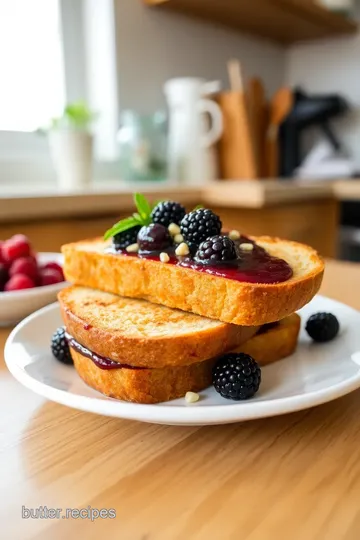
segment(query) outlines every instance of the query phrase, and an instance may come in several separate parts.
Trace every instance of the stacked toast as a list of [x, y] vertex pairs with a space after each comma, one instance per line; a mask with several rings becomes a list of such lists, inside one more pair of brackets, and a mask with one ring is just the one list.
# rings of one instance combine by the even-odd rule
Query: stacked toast
[[153, 209], [141, 196], [136, 197], [138, 211], [133, 217], [119, 222], [107, 234], [105, 240], [96, 239], [63, 246], [65, 277], [74, 285], [58, 295], [72, 358], [78, 374], [91, 387], [110, 397], [140, 403], [156, 403], [185, 396], [189, 392], [199, 392], [212, 384], [215, 366], [226, 357], [253, 357], [260, 366], [289, 356], [296, 348], [301, 319], [295, 312], [311, 300], [320, 287], [324, 266], [318, 254], [308, 246], [267, 237], [244, 237], [237, 231], [223, 233], [220, 219], [209, 210], [199, 209], [187, 214], [181, 205], [170, 201], [161, 202]]

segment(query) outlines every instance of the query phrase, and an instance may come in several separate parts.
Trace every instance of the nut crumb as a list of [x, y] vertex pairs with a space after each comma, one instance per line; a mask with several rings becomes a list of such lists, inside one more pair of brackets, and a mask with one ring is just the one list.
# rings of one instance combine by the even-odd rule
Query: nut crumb
[[169, 262], [170, 258], [168, 254], [164, 252], [163, 252], [161, 253], [160, 254], [160, 261], [164, 263], [165, 263]]
[[250, 243], [244, 243], [240, 245], [240, 249], [242, 249], [244, 251], [252, 251], [254, 249], [254, 245]]
[[171, 223], [168, 228], [169, 233], [173, 236], [180, 234], [180, 228], [177, 224], [173, 223]]
[[199, 394], [194, 392], [188, 391], [185, 396], [185, 401], [188, 403], [194, 403], [198, 401], [199, 401], [200, 397]]
[[183, 242], [176, 248], [175, 253], [176, 255], [181, 256], [185, 256], [189, 254], [190, 252], [189, 248], [187, 244]]
[[241, 236], [239, 231], [237, 230], [231, 230], [229, 234], [230, 235], [228, 235], [231, 240], [238, 240], [240, 237]]
[[184, 242], [184, 238], [182, 234], [176, 234], [174, 238], [175, 243], [180, 244], [183, 242]]
[[132, 244], [126, 247], [126, 251], [130, 253], [134, 253], [138, 252], [139, 248], [139, 245], [137, 243], [133, 243], [135, 244]]

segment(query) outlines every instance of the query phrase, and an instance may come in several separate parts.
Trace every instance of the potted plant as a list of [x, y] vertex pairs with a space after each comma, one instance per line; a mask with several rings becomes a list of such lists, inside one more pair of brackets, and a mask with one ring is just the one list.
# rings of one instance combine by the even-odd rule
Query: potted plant
[[53, 118], [48, 127], [40, 130], [47, 133], [49, 142], [51, 156], [56, 171], [58, 184], [61, 189], [68, 190], [80, 190], [90, 185], [92, 177], [93, 137], [91, 130], [91, 125], [97, 115], [90, 110], [85, 102], [75, 102], [65, 106], [63, 113], [60, 117]]

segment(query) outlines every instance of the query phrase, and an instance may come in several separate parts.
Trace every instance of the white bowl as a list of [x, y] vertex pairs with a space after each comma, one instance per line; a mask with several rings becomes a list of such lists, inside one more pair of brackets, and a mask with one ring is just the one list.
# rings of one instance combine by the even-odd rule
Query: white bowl
[[[8, 326], [13, 325], [40, 308], [56, 301], [58, 292], [69, 284], [66, 282], [62, 282], [57, 284], [16, 291], [6, 292], [0, 292], [0, 326]], [[63, 261], [63, 256], [59, 253], [38, 253], [38, 260], [41, 265], [52, 261], [62, 265]]]

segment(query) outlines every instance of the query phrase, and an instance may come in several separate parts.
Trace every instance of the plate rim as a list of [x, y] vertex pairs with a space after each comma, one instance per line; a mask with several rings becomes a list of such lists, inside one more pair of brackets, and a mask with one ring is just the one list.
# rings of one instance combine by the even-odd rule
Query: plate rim
[[[38, 310], [27, 317], [22, 321], [11, 331], [5, 344], [4, 353], [5, 364], [10, 372], [22, 385], [49, 400], [82, 411], [124, 419], [171, 425], [215, 425], [238, 422], [281, 415], [308, 409], [334, 400], [344, 396], [360, 387], [360, 368], [353, 376], [325, 388], [290, 397], [275, 398], [270, 401], [232, 402], [222, 405], [201, 405], [201, 401], [194, 404], [176, 405], [169, 406], [167, 402], [156, 404], [141, 404], [112, 399], [101, 397], [83, 396], [59, 389], [33, 378], [15, 362], [11, 358], [11, 348], [18, 333], [33, 320], [59, 308], [59, 303], [55, 302]], [[339, 306], [345, 307], [360, 316], [359, 312], [350, 306], [322, 295], [316, 295], [316, 298], [328, 300]], [[67, 369], [73, 369], [71, 365]]]

